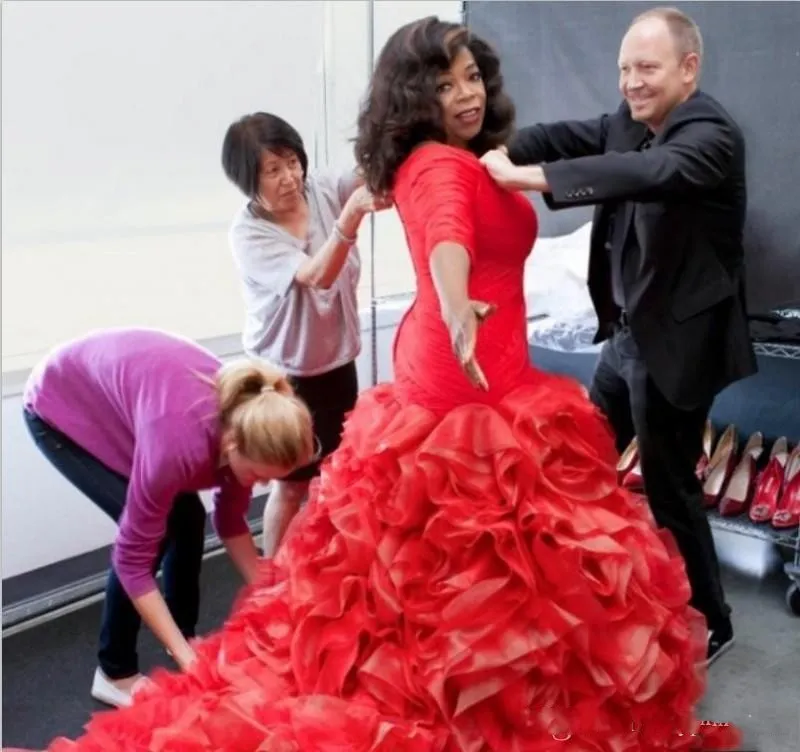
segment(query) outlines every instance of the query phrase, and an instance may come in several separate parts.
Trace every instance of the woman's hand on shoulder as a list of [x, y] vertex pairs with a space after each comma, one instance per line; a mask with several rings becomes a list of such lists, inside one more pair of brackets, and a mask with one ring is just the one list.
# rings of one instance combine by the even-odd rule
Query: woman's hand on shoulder
[[336, 225], [336, 232], [339, 239], [354, 244], [361, 222], [367, 214], [385, 209], [393, 205], [392, 197], [376, 197], [363, 185], [353, 191], [342, 210]]

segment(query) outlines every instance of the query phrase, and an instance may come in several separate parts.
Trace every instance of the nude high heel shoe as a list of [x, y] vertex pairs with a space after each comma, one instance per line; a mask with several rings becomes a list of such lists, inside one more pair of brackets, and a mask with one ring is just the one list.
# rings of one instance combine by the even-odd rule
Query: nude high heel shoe
[[763, 451], [763, 436], [762, 432], [755, 432], [748, 440], [740, 460], [731, 476], [719, 505], [719, 511], [722, 516], [730, 517], [739, 515], [745, 510], [751, 500], [754, 493], [757, 463]]
[[622, 486], [632, 492], [640, 494], [644, 492], [644, 484], [641, 463], [641, 459], [639, 453], [637, 444], [637, 450], [635, 456], [635, 460], [632, 466], [622, 480]]
[[638, 459], [638, 442], [635, 436], [620, 457], [617, 464], [617, 474], [619, 485], [624, 485], [624, 480], [627, 475], [634, 467], [637, 463]]
[[725, 488], [727, 482], [735, 466], [738, 446], [738, 435], [735, 426], [731, 424], [725, 430], [719, 440], [709, 463], [705, 480], [703, 487], [704, 505], [708, 508], [716, 506]]
[[715, 436], [716, 432], [714, 427], [710, 420], [707, 420], [704, 429], [702, 445], [702, 453], [696, 467], [696, 477], [702, 482], [705, 480], [712, 453]]

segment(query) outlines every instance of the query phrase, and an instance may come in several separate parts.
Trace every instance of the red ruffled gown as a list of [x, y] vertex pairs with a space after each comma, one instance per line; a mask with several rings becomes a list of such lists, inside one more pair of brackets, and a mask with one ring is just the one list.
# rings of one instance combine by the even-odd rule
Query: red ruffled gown
[[[682, 561], [669, 539], [656, 532], [646, 507], [617, 486], [614, 444], [608, 426], [576, 383], [529, 366], [522, 271], [537, 232], [535, 212], [525, 197], [499, 189], [471, 153], [433, 143], [417, 150], [399, 170], [395, 195], [417, 273], [417, 299], [399, 328], [394, 355], [395, 381], [364, 392], [346, 425], [341, 448], [330, 458], [306, 509], [296, 518], [275, 561], [265, 564], [260, 582], [245, 591], [223, 629], [196, 644], [199, 660], [188, 674], [160, 672], [130, 708], [96, 714], [78, 741], [56, 740], [49, 749], [59, 752], [290, 752], [652, 752], [663, 749], [726, 749], [738, 741], [734, 727], [698, 727], [694, 709], [704, 689], [705, 623], [688, 605], [690, 591]], [[451, 351], [427, 264], [429, 251], [441, 241], [461, 242], [472, 255], [470, 297], [497, 304], [497, 311], [481, 326], [476, 354], [491, 387], [486, 394], [471, 387]]]

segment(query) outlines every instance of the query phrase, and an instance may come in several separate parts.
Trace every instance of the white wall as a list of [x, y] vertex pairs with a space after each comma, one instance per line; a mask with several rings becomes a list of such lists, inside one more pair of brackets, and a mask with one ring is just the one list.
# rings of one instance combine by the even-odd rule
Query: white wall
[[175, 330], [196, 338], [236, 332], [241, 322], [241, 305], [226, 243], [226, 228], [240, 198], [221, 173], [220, 154], [223, 135], [231, 120], [254, 109], [274, 109], [296, 125], [309, 145], [322, 124], [316, 118], [323, 28], [323, 2], [269, 3], [89, 2], [5, 2], [2, 31], [3, 201], [3, 371], [27, 367], [54, 343], [96, 326], [142, 323]]
[[[235, 354], [242, 314], [241, 300], [227, 246], [226, 227], [241, 198], [225, 180], [219, 164], [221, 141], [229, 122], [248, 111], [269, 110], [281, 114], [300, 130], [311, 158], [319, 144], [321, 163], [348, 167], [352, 162], [351, 136], [368, 69], [368, 3], [363, 0], [271, 2], [58, 2], [4, 2], [2, 32], [2, 371], [2, 575], [4, 579], [109, 544], [114, 526], [55, 472], [37, 452], [22, 422], [19, 391], [29, 368], [55, 343], [97, 327], [139, 324], [160, 327], [221, 347], [223, 355]], [[412, 289], [411, 269], [396, 216], [383, 216], [375, 225], [376, 295], [394, 294]], [[457, 21], [461, 3], [448, 0], [378, 1], [374, 7], [374, 44], [376, 52], [396, 26], [429, 13]], [[390, 378], [389, 347], [396, 308], [383, 305], [379, 378]], [[360, 298], [369, 302], [369, 226], [359, 241], [366, 259]], [[370, 385], [370, 334], [366, 333], [359, 368], [362, 385]]]
[[[56, 343], [97, 326], [156, 325], [199, 339], [238, 331], [242, 318], [241, 300], [227, 245], [227, 225], [241, 197], [222, 175], [219, 156], [223, 134], [232, 119], [261, 108], [282, 114], [300, 130], [310, 155], [342, 168], [352, 165], [351, 135], [368, 74], [368, 3], [363, 0], [272, 2], [92, 2], [14, 0], [4, 4], [2, 32], [2, 262], [2, 372], [28, 368]], [[411, 271], [397, 219], [389, 213], [376, 222], [376, 249], [379, 253], [376, 295], [394, 294], [412, 288]], [[452, 0], [388, 2], [374, 3], [376, 51], [398, 25], [431, 12], [457, 20], [461, 4]], [[368, 257], [360, 295], [368, 303], [370, 271]], [[369, 226], [362, 241], [370, 249]]]

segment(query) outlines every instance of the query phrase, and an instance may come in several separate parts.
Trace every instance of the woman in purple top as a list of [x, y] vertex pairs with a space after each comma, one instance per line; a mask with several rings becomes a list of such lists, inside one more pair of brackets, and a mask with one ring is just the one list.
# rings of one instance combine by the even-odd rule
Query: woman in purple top
[[[55, 349], [32, 373], [24, 393], [25, 419], [36, 444], [53, 466], [119, 525], [107, 585], [96, 672], [91, 692], [95, 699], [116, 706], [129, 704], [133, 686], [139, 678], [136, 637], [143, 619], [183, 669], [195, 658], [188, 640], [194, 637], [199, 611], [199, 578], [204, 545], [206, 512], [197, 491], [214, 489], [213, 523], [229, 555], [247, 582], [254, 576], [259, 556], [245, 519], [253, 485], [283, 476], [315, 459], [311, 413], [295, 395], [284, 374], [264, 362], [240, 361], [223, 366], [212, 354], [188, 340], [154, 330], [126, 329], [96, 332]], [[165, 597], [159, 591], [154, 577], [162, 567]]]

